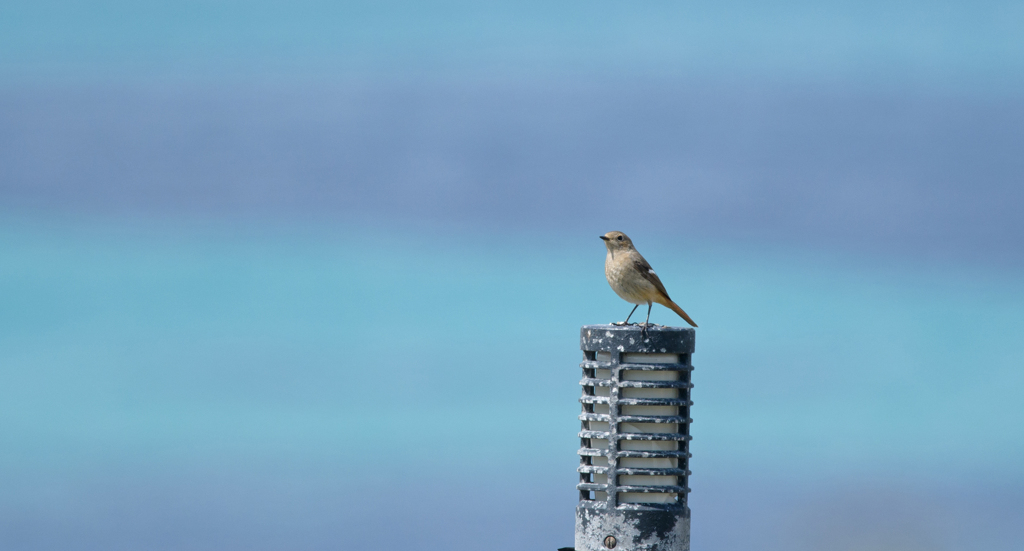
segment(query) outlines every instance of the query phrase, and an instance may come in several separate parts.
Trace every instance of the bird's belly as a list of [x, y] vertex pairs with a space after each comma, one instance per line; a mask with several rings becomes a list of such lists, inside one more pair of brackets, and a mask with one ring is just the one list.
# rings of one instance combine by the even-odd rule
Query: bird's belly
[[647, 304], [655, 289], [651, 283], [637, 274], [632, 266], [618, 267], [609, 262], [606, 266], [606, 277], [614, 292], [623, 299], [634, 304]]

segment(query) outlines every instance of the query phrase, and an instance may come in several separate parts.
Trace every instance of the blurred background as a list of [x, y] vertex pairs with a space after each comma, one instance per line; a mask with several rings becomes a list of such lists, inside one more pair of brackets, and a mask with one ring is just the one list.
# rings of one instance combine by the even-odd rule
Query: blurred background
[[[623, 320], [629, 309], [605, 284], [602, 232], [626, 231], [700, 327], [697, 334], [691, 504], [694, 550], [1024, 550], [1024, 34], [1024, 3], [1003, 1], [446, 2], [13, 0], [0, 4], [0, 548], [7, 550], [540, 550], [572, 545], [578, 438], [579, 325]], [[652, 322], [681, 325], [669, 310], [655, 307]]]

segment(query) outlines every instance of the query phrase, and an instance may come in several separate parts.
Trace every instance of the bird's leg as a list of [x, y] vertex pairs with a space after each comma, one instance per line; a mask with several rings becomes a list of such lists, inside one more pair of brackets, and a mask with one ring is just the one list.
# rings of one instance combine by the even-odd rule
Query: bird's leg
[[616, 322], [612, 325], [629, 325], [629, 319], [638, 307], [640, 305], [635, 305], [633, 309], [627, 317], [625, 321], [623, 322]]
[[649, 317], [651, 312], [652, 304], [651, 302], [648, 302], [648, 310], [647, 317], [643, 325], [642, 332], [642, 337], [647, 337], [647, 330], [649, 326]]

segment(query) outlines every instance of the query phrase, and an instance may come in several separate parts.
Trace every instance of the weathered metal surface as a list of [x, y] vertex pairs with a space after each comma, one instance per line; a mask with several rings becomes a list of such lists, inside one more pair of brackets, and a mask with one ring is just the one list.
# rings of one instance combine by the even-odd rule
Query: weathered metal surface
[[694, 353], [695, 330], [691, 328], [670, 327], [652, 324], [645, 332], [639, 325], [618, 326], [614, 325], [589, 325], [581, 327], [581, 349], [585, 351], [612, 351], [642, 353]]
[[608, 548], [604, 544], [605, 539], [610, 536], [616, 538], [616, 549], [624, 551], [689, 551], [690, 521], [689, 512], [658, 510], [616, 509], [605, 511], [578, 506], [576, 513], [575, 551], [604, 551]]
[[575, 551], [606, 551], [610, 541], [619, 551], [689, 551], [690, 513], [687, 504], [689, 426], [691, 356], [694, 350], [695, 332], [690, 328], [593, 325], [581, 328], [581, 348], [584, 352], [582, 385], [581, 441], [578, 491], [581, 497], [576, 514]]

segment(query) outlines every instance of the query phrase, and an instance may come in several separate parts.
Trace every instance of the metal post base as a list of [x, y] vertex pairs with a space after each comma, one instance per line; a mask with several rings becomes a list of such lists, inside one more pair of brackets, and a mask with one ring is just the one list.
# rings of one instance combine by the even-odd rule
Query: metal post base
[[581, 504], [576, 511], [575, 551], [607, 551], [611, 549], [618, 551], [689, 551], [690, 527], [689, 510], [684, 516], [677, 511], [616, 509], [609, 511]]

